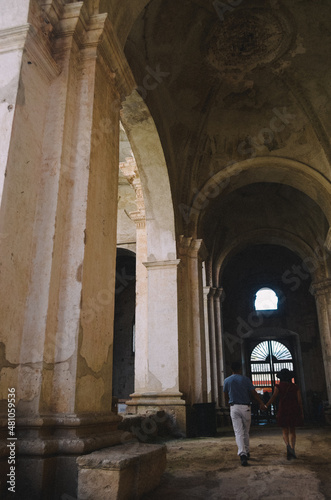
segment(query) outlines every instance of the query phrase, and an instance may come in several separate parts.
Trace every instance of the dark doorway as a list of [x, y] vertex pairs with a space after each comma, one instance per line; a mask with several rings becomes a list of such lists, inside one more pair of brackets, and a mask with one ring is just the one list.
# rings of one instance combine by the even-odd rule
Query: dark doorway
[[124, 404], [130, 394], [134, 392], [134, 370], [135, 348], [135, 274], [136, 259], [134, 253], [125, 249], [117, 249], [116, 268], [115, 306], [114, 323], [113, 362], [113, 399], [117, 405]]

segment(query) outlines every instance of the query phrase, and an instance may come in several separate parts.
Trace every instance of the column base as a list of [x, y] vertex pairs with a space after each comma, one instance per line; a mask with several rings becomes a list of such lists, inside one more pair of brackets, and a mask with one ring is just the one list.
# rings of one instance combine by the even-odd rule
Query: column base
[[324, 411], [325, 421], [326, 425], [331, 425], [331, 407], [329, 404], [328, 407], [326, 407]]
[[180, 432], [186, 435], [186, 403], [182, 398], [183, 394], [179, 392], [169, 393], [159, 393], [150, 392], [146, 393], [134, 393], [130, 395], [131, 400], [126, 401], [127, 407], [126, 414], [142, 415], [142, 414], [146, 415], [158, 412], [162, 410], [171, 416], [179, 432]]
[[[110, 413], [105, 414], [63, 415], [51, 415], [26, 418], [16, 418], [15, 437], [8, 436], [8, 419], [0, 419], [1, 433], [2, 439], [0, 443], [0, 469], [2, 476], [11, 479], [6, 475], [11, 472], [14, 479], [16, 498], [28, 498], [32, 500], [37, 500], [46, 498], [57, 499], [66, 494], [77, 499], [77, 485], [78, 471], [76, 461], [77, 457], [96, 450], [122, 443], [128, 435], [117, 429], [122, 417]], [[0, 498], [12, 498], [12, 492], [7, 490], [10, 484], [2, 482], [0, 489]], [[15, 462], [9, 462], [11, 456]], [[15, 469], [10, 469], [12, 463]], [[7, 447], [11, 442], [12, 448]]]

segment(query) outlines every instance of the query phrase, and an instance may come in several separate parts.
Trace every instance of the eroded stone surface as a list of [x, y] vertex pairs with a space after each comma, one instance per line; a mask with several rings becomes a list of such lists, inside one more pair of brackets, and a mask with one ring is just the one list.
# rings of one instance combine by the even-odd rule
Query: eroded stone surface
[[81, 500], [91, 500], [95, 498], [101, 499], [119, 499], [140, 498], [141, 495], [155, 488], [159, 482], [166, 465], [166, 450], [165, 446], [159, 445], [147, 445], [139, 443], [133, 443], [105, 449], [78, 458], [77, 461], [79, 467], [78, 482], [78, 498]]
[[298, 429], [297, 434], [297, 460], [287, 461], [285, 446], [282, 441], [281, 430], [277, 428], [271, 429], [252, 428], [251, 433], [251, 457], [248, 467], [242, 467], [236, 454], [237, 450], [234, 437], [230, 429], [218, 438], [209, 438], [175, 441], [167, 444], [167, 467], [159, 487], [152, 492], [144, 496], [144, 500], [189, 499], [196, 498], [201, 500], [207, 498], [214, 500], [225, 498], [230, 500], [253, 499], [261, 500], [268, 498], [275, 500], [282, 498], [292, 498], [298, 500], [317, 500], [329, 499], [331, 482], [330, 449], [331, 434], [329, 428], [315, 429]]

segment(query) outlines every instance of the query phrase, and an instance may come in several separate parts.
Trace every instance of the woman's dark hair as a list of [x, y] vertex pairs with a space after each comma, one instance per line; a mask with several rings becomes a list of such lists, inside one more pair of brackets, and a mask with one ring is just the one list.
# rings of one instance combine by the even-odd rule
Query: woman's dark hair
[[288, 369], [284, 368], [281, 371], [276, 374], [277, 378], [279, 378], [281, 382], [291, 382], [291, 381], [293, 377], [293, 372], [290, 372]]

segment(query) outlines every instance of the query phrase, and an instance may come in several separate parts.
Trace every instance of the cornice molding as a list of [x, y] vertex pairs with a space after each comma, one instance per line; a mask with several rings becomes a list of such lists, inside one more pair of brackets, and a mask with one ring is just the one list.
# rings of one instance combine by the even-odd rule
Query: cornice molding
[[136, 85], [131, 69], [127, 61], [124, 53], [109, 19], [105, 14], [102, 14], [97, 16], [92, 16], [91, 20], [100, 21], [104, 19], [103, 31], [101, 32], [100, 42], [98, 46], [98, 51], [107, 62], [112, 72], [115, 73], [115, 80], [121, 99], [123, 99], [132, 92]]
[[29, 30], [30, 30], [31, 26], [29, 23], [26, 24], [6, 29], [2, 29], [0, 32], [0, 53], [5, 52], [23, 49], [25, 45]]
[[45, 12], [49, 20], [52, 24], [54, 27], [62, 17], [65, 6], [65, 1], [63, 0], [47, 0], [45, 1], [40, 6], [42, 11]]
[[132, 73], [120, 44], [108, 16], [106, 13], [89, 16], [87, 9], [82, 1], [66, 5], [63, 12], [63, 16], [54, 29], [54, 36], [58, 39], [69, 37], [73, 37], [81, 53], [82, 60], [91, 59], [99, 59], [105, 70], [109, 72], [109, 76], [114, 78], [118, 93], [122, 99], [129, 95], [136, 86]]
[[0, 53], [21, 50], [25, 49], [29, 55], [43, 71], [43, 72], [50, 81], [59, 74], [60, 70], [51, 53], [49, 45], [40, 35], [32, 24], [25, 24], [23, 25], [3, 30], [0, 31]]
[[173, 268], [177, 268], [180, 262], [180, 259], [174, 259], [176, 260], [157, 261], [143, 262], [142, 264], [148, 269], [157, 270], [162, 269]]
[[36, 31], [34, 27], [30, 24], [26, 45], [26, 51], [30, 54], [32, 59], [37, 62], [39, 68], [41, 68], [48, 79], [50, 81], [60, 74], [60, 69], [53, 57], [49, 49], [43, 41], [40, 35]]

